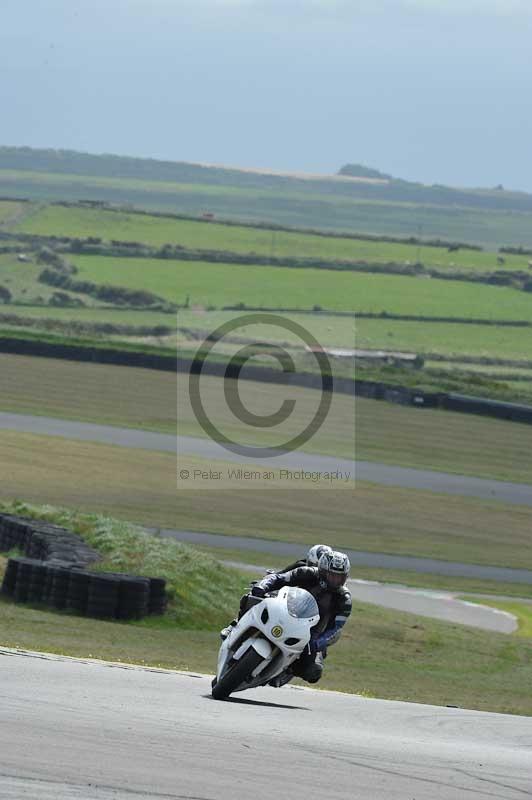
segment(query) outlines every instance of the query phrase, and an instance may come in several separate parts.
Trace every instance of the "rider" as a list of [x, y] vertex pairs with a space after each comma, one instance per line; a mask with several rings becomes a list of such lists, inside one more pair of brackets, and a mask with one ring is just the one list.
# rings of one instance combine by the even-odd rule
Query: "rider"
[[[266, 572], [269, 575], [273, 574], [286, 573], [300, 567], [317, 567], [319, 559], [324, 552], [333, 553], [332, 548], [327, 545], [321, 544], [316, 544], [309, 549], [305, 558], [299, 560], [279, 570], [270, 569]], [[238, 618], [239, 620], [248, 609], [248, 602], [249, 594], [247, 593], [241, 597]], [[220, 634], [222, 641], [226, 638], [230, 631], [238, 623], [236, 618], [231, 621], [229, 625], [221, 630]], [[250, 586], [254, 586], [259, 582], [255, 581]]]
[[283, 568], [280, 572], [287, 572], [302, 566], [316, 567], [318, 566], [319, 558], [326, 552], [333, 552], [330, 546], [322, 544], [317, 544], [312, 546], [307, 553], [306, 558], [299, 560]]
[[262, 599], [268, 593], [279, 589], [283, 586], [295, 586], [303, 588], [310, 592], [316, 599], [320, 614], [320, 620], [314, 628], [308, 648], [290, 667], [291, 674], [288, 679], [294, 675], [302, 678], [311, 684], [320, 681], [323, 669], [323, 661], [328, 646], [338, 642], [342, 629], [351, 612], [352, 605], [351, 596], [345, 584], [350, 572], [350, 561], [344, 553], [331, 551], [322, 554], [316, 567], [301, 566], [289, 571], [271, 574], [267, 576], [252, 587], [251, 594]]

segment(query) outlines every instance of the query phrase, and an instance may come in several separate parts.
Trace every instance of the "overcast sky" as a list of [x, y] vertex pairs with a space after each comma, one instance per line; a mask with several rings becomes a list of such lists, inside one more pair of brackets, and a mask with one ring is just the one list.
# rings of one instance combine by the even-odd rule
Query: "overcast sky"
[[317, 173], [333, 173], [345, 162], [365, 163], [407, 179], [462, 185], [503, 185], [532, 191], [532, 0], [145, 0], [2, 0], [0, 31], [0, 144], [40, 146]]

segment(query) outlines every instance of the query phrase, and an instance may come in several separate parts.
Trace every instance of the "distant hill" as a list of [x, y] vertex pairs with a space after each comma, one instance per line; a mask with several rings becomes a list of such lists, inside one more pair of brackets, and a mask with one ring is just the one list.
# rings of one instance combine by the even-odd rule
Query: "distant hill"
[[344, 176], [375, 179], [386, 180], [393, 180], [392, 176], [381, 172], [377, 169], [358, 164], [345, 164], [338, 172], [339, 175]]
[[344, 165], [339, 175], [321, 176], [281, 173], [103, 154], [97, 155], [67, 150], [37, 149], [22, 147], [0, 147], [0, 196], [28, 198], [34, 200], [93, 200], [154, 210], [200, 215], [206, 212], [222, 217], [303, 227], [400, 236], [416, 235], [476, 243], [493, 247], [504, 245], [532, 246], [532, 195], [499, 189], [465, 189], [408, 182], [362, 165]]
[[377, 201], [426, 203], [488, 209], [532, 211], [532, 195], [520, 192], [509, 192], [502, 190], [460, 189], [436, 185], [428, 186], [392, 178], [376, 170], [358, 165], [347, 165], [343, 169], [351, 169], [351, 177], [365, 178], [369, 181], [339, 181], [336, 176], [310, 177], [306, 178], [270, 172], [264, 172], [180, 162], [163, 161], [152, 159], [127, 157], [108, 154], [96, 155], [67, 150], [37, 149], [22, 147], [0, 147], [0, 170], [19, 170], [69, 175], [85, 175], [94, 177], [125, 178], [148, 181], [157, 181], [231, 187], [244, 189], [287, 190], [308, 194], [319, 193]]

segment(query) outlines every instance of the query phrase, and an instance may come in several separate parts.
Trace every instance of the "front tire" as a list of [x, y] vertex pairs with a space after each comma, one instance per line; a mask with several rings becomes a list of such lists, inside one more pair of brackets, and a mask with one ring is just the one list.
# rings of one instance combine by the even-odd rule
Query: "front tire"
[[213, 682], [212, 691], [212, 697], [217, 700], [222, 700], [227, 698], [253, 671], [263, 660], [263, 657], [257, 653], [251, 645], [244, 655], [229, 668], [219, 681]]

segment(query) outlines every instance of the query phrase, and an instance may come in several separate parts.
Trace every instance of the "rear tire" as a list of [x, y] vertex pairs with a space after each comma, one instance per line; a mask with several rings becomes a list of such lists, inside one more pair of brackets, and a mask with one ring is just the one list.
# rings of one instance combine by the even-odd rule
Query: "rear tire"
[[218, 700], [222, 700], [227, 698], [253, 671], [263, 660], [263, 657], [257, 653], [251, 645], [247, 652], [227, 670], [223, 677], [212, 686], [212, 697]]

